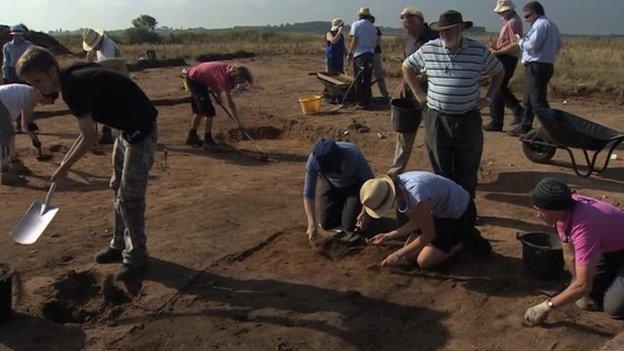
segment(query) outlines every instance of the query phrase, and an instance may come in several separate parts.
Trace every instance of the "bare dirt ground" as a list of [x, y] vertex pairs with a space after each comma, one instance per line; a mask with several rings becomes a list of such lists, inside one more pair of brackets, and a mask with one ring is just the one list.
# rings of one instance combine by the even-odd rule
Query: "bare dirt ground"
[[[315, 138], [342, 136], [359, 145], [377, 173], [388, 170], [395, 149], [388, 111], [356, 111], [349, 107], [334, 115], [301, 116], [296, 99], [300, 94], [320, 91], [321, 83], [306, 74], [323, 66], [307, 57], [261, 57], [245, 62], [254, 70], [257, 85], [235, 97], [246, 123], [263, 148], [271, 154], [271, 162], [260, 162], [253, 145], [231, 131], [231, 124], [222, 113], [215, 122], [221, 139], [232, 147], [226, 153], [210, 154], [183, 145], [191, 112], [187, 104], [159, 108], [159, 150], [148, 190], [147, 228], [152, 261], [141, 284], [121, 288], [107, 280], [117, 267], [96, 265], [91, 256], [108, 244], [112, 229], [112, 192], [107, 188], [110, 171], [110, 146], [105, 155], [88, 154], [58, 191], [54, 202], [61, 210], [42, 238], [33, 246], [19, 246], [6, 235], [0, 237], [0, 262], [12, 263], [24, 280], [24, 295], [11, 322], [0, 327], [0, 348], [21, 350], [130, 349], [309, 350], [313, 349], [386, 350], [594, 350], [623, 330], [623, 324], [596, 313], [583, 312], [572, 306], [555, 311], [544, 328], [524, 328], [520, 320], [526, 308], [547, 298], [544, 292], [562, 290], [570, 277], [549, 283], [529, 278], [522, 270], [520, 244], [514, 237], [518, 231], [551, 229], [538, 223], [530, 207], [529, 193], [537, 181], [551, 174], [562, 178], [582, 193], [623, 205], [624, 165], [621, 155], [604, 174], [585, 179], [573, 175], [567, 155], [559, 151], [552, 165], [533, 164], [523, 155], [519, 141], [502, 133], [486, 134], [477, 203], [483, 235], [492, 241], [495, 254], [481, 259], [462, 253], [452, 264], [437, 272], [380, 269], [375, 265], [392, 250], [388, 247], [358, 247], [349, 250], [329, 244], [315, 249], [307, 243], [301, 197], [305, 160]], [[25, 136], [18, 137], [18, 152], [34, 173], [23, 188], [0, 187], [0, 226], [7, 234], [19, 220], [33, 200], [44, 198], [47, 179], [64, 154], [56, 151], [51, 163], [38, 162]], [[177, 68], [133, 72], [132, 76], [154, 99], [184, 97]], [[602, 101], [569, 101], [564, 109], [624, 131], [621, 107]], [[77, 129], [71, 116], [44, 119], [40, 123], [43, 145], [62, 151], [68, 149]], [[429, 169], [420, 131], [409, 169]], [[354, 119], [370, 127], [371, 133], [345, 132]], [[50, 109], [65, 109], [60, 103]], [[561, 99], [552, 105], [562, 108]]]

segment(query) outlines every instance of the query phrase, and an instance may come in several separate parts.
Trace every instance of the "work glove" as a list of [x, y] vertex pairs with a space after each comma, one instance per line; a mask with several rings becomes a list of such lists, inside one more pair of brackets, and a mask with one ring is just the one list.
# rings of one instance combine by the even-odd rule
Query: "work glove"
[[524, 316], [524, 322], [529, 325], [537, 325], [543, 323], [546, 319], [552, 309], [548, 304], [548, 301], [544, 301], [544, 302], [532, 307], [527, 310]]

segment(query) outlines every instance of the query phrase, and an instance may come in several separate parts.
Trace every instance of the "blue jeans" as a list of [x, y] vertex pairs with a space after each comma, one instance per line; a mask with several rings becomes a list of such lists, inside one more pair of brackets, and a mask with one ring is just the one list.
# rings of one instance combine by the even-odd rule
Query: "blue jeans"
[[146, 263], [148, 256], [146, 245], [147, 241], [145, 231], [145, 196], [149, 175], [149, 171], [154, 161], [157, 142], [157, 129], [155, 125], [153, 131], [142, 140], [135, 143], [131, 143], [124, 139], [121, 134], [116, 138], [112, 155], [113, 163], [113, 174], [111, 178], [110, 185], [115, 194], [115, 217], [114, 236], [110, 244], [111, 249], [122, 250], [123, 263], [136, 267], [141, 267]]

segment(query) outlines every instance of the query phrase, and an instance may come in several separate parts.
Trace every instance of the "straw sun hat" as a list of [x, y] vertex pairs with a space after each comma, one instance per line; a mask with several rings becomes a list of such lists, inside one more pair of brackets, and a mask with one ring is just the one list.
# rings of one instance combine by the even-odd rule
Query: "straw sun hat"
[[360, 193], [360, 199], [367, 214], [374, 218], [379, 218], [392, 216], [395, 203], [396, 193], [395, 185], [391, 178], [387, 175], [383, 175], [366, 181], [361, 188]]
[[83, 49], [86, 51], [90, 51], [97, 47], [101, 42], [103, 40], [104, 32], [103, 30], [98, 29], [86, 28], [83, 33]]

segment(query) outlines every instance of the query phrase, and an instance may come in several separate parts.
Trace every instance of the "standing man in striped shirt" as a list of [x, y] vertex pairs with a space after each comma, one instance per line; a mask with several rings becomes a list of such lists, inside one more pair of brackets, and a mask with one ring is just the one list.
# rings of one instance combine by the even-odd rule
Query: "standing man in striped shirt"
[[[464, 22], [460, 13], [451, 9], [442, 14], [438, 22], [430, 24], [432, 29], [440, 32], [440, 39], [430, 41], [406, 59], [402, 67], [403, 75], [420, 104], [427, 107], [424, 118], [427, 148], [431, 165], [436, 173], [452, 180], [464, 187], [474, 198], [483, 146], [482, 120], [479, 109], [490, 105], [492, 97], [498, 92], [504, 77], [504, 68], [498, 60], [483, 44], [463, 36], [463, 32], [474, 24], [469, 21]], [[480, 77], [483, 72], [491, 77], [489, 89], [485, 97], [480, 97]], [[428, 92], [424, 93], [417, 78], [420, 73], [426, 74], [428, 79]]]

